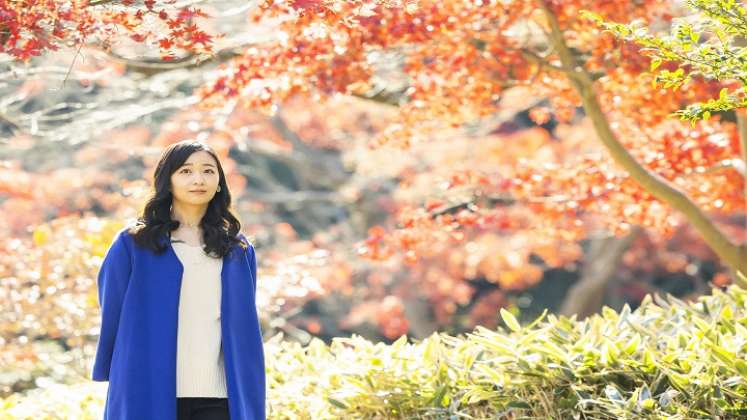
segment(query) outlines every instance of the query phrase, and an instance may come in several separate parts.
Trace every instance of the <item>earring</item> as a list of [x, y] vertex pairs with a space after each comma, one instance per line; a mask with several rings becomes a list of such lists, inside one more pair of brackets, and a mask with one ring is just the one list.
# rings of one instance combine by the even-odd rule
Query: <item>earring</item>
[[221, 191], [221, 187], [219, 186], [218, 185], [217, 191], [220, 192]]

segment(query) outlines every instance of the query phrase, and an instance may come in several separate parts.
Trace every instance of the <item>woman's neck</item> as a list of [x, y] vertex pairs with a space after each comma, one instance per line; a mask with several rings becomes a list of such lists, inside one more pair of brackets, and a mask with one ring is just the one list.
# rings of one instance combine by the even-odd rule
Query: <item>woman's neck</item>
[[172, 206], [171, 216], [172, 220], [176, 220], [180, 222], [180, 226], [195, 227], [199, 227], [200, 222], [205, 213], [206, 207], [184, 207], [174, 203]]
[[183, 225], [171, 232], [171, 239], [174, 240], [181, 241], [187, 244], [195, 246], [202, 244], [202, 230], [199, 226], [197, 227], [189, 227]]

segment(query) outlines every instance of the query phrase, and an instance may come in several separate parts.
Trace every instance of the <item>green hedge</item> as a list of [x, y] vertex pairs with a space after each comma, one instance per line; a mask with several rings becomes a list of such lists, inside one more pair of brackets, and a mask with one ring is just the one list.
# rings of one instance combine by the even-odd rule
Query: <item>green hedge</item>
[[[725, 292], [713, 288], [712, 294], [687, 304], [669, 295], [666, 299], [648, 296], [635, 312], [626, 307], [619, 313], [608, 308], [584, 321], [544, 314], [528, 326], [521, 327], [507, 311], [500, 311], [508, 328], [494, 331], [479, 327], [470, 333], [457, 337], [436, 333], [418, 343], [409, 343], [405, 335], [391, 345], [370, 342], [358, 336], [336, 339], [328, 346], [316, 339], [307, 346], [282, 341], [280, 334], [267, 341], [265, 348], [269, 391], [268, 418], [309, 419], [415, 418], [428, 419], [508, 418], [577, 419], [728, 419], [747, 418], [747, 318], [744, 311], [747, 291], [733, 285]], [[87, 382], [71, 392], [79, 399], [49, 397], [52, 390], [34, 392], [0, 401], [0, 419], [57, 418], [54, 413], [75, 413], [75, 418], [98, 418], [106, 388]]]
[[583, 321], [545, 314], [523, 329], [507, 311], [501, 311], [509, 330], [494, 331], [479, 327], [462, 337], [436, 333], [419, 343], [411, 345], [404, 336], [391, 345], [375, 344], [359, 337], [335, 339], [329, 347], [317, 340], [306, 347], [287, 344], [283, 350], [273, 346], [268, 348], [268, 371], [273, 413], [280, 418], [421, 418], [460, 419], [464, 418], [619, 419], [663, 418], [674, 419], [709, 418], [747, 418], [747, 318], [745, 314], [745, 290], [732, 285], [725, 293], [716, 289], [696, 302], [686, 303], [671, 296], [664, 298], [647, 296], [641, 306], [632, 312], [626, 305], [619, 314], [609, 308]]

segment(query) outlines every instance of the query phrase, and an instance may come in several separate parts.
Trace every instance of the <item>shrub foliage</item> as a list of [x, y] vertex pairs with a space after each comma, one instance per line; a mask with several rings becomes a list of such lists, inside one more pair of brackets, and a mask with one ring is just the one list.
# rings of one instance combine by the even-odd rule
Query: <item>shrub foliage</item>
[[[640, 307], [633, 311], [626, 305], [619, 313], [606, 306], [601, 314], [580, 320], [544, 313], [529, 325], [521, 326], [509, 311], [500, 311], [506, 327], [491, 330], [481, 327], [458, 337], [436, 332], [422, 341], [412, 343], [404, 335], [391, 344], [371, 342], [359, 336], [335, 338], [329, 346], [316, 338], [307, 346], [283, 340], [279, 334], [266, 341], [269, 418], [315, 419], [350, 418], [462, 419], [467, 418], [620, 419], [683, 419], [706, 418], [734, 419], [747, 417], [747, 318], [745, 308], [747, 290], [734, 285], [725, 290], [713, 289], [711, 294], [688, 303], [671, 296], [647, 295]], [[75, 412], [78, 418], [88, 418], [103, 407], [104, 388], [87, 385], [74, 393], [82, 398], [51, 398], [48, 390], [37, 390], [0, 401], [0, 419], [43, 418]], [[63, 406], [85, 400], [86, 408]], [[44, 409], [43, 415], [32, 408]]]

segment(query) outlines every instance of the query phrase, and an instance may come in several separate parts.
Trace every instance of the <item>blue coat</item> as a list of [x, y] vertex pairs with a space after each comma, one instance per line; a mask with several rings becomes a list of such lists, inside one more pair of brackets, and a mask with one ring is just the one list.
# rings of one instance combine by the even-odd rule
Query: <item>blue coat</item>
[[[109, 381], [104, 412], [104, 420], [176, 420], [176, 362], [178, 309], [183, 266], [175, 253], [167, 236], [162, 238], [168, 249], [160, 255], [136, 245], [126, 227], [117, 232], [104, 258], [98, 276], [98, 296], [101, 309], [101, 328], [91, 377], [93, 381]], [[222, 340], [229, 410], [231, 420], [265, 420], [265, 373], [263, 341], [256, 306], [256, 258], [253, 245], [239, 232], [240, 239], [249, 245], [246, 251], [236, 245], [223, 257], [221, 311]]]

